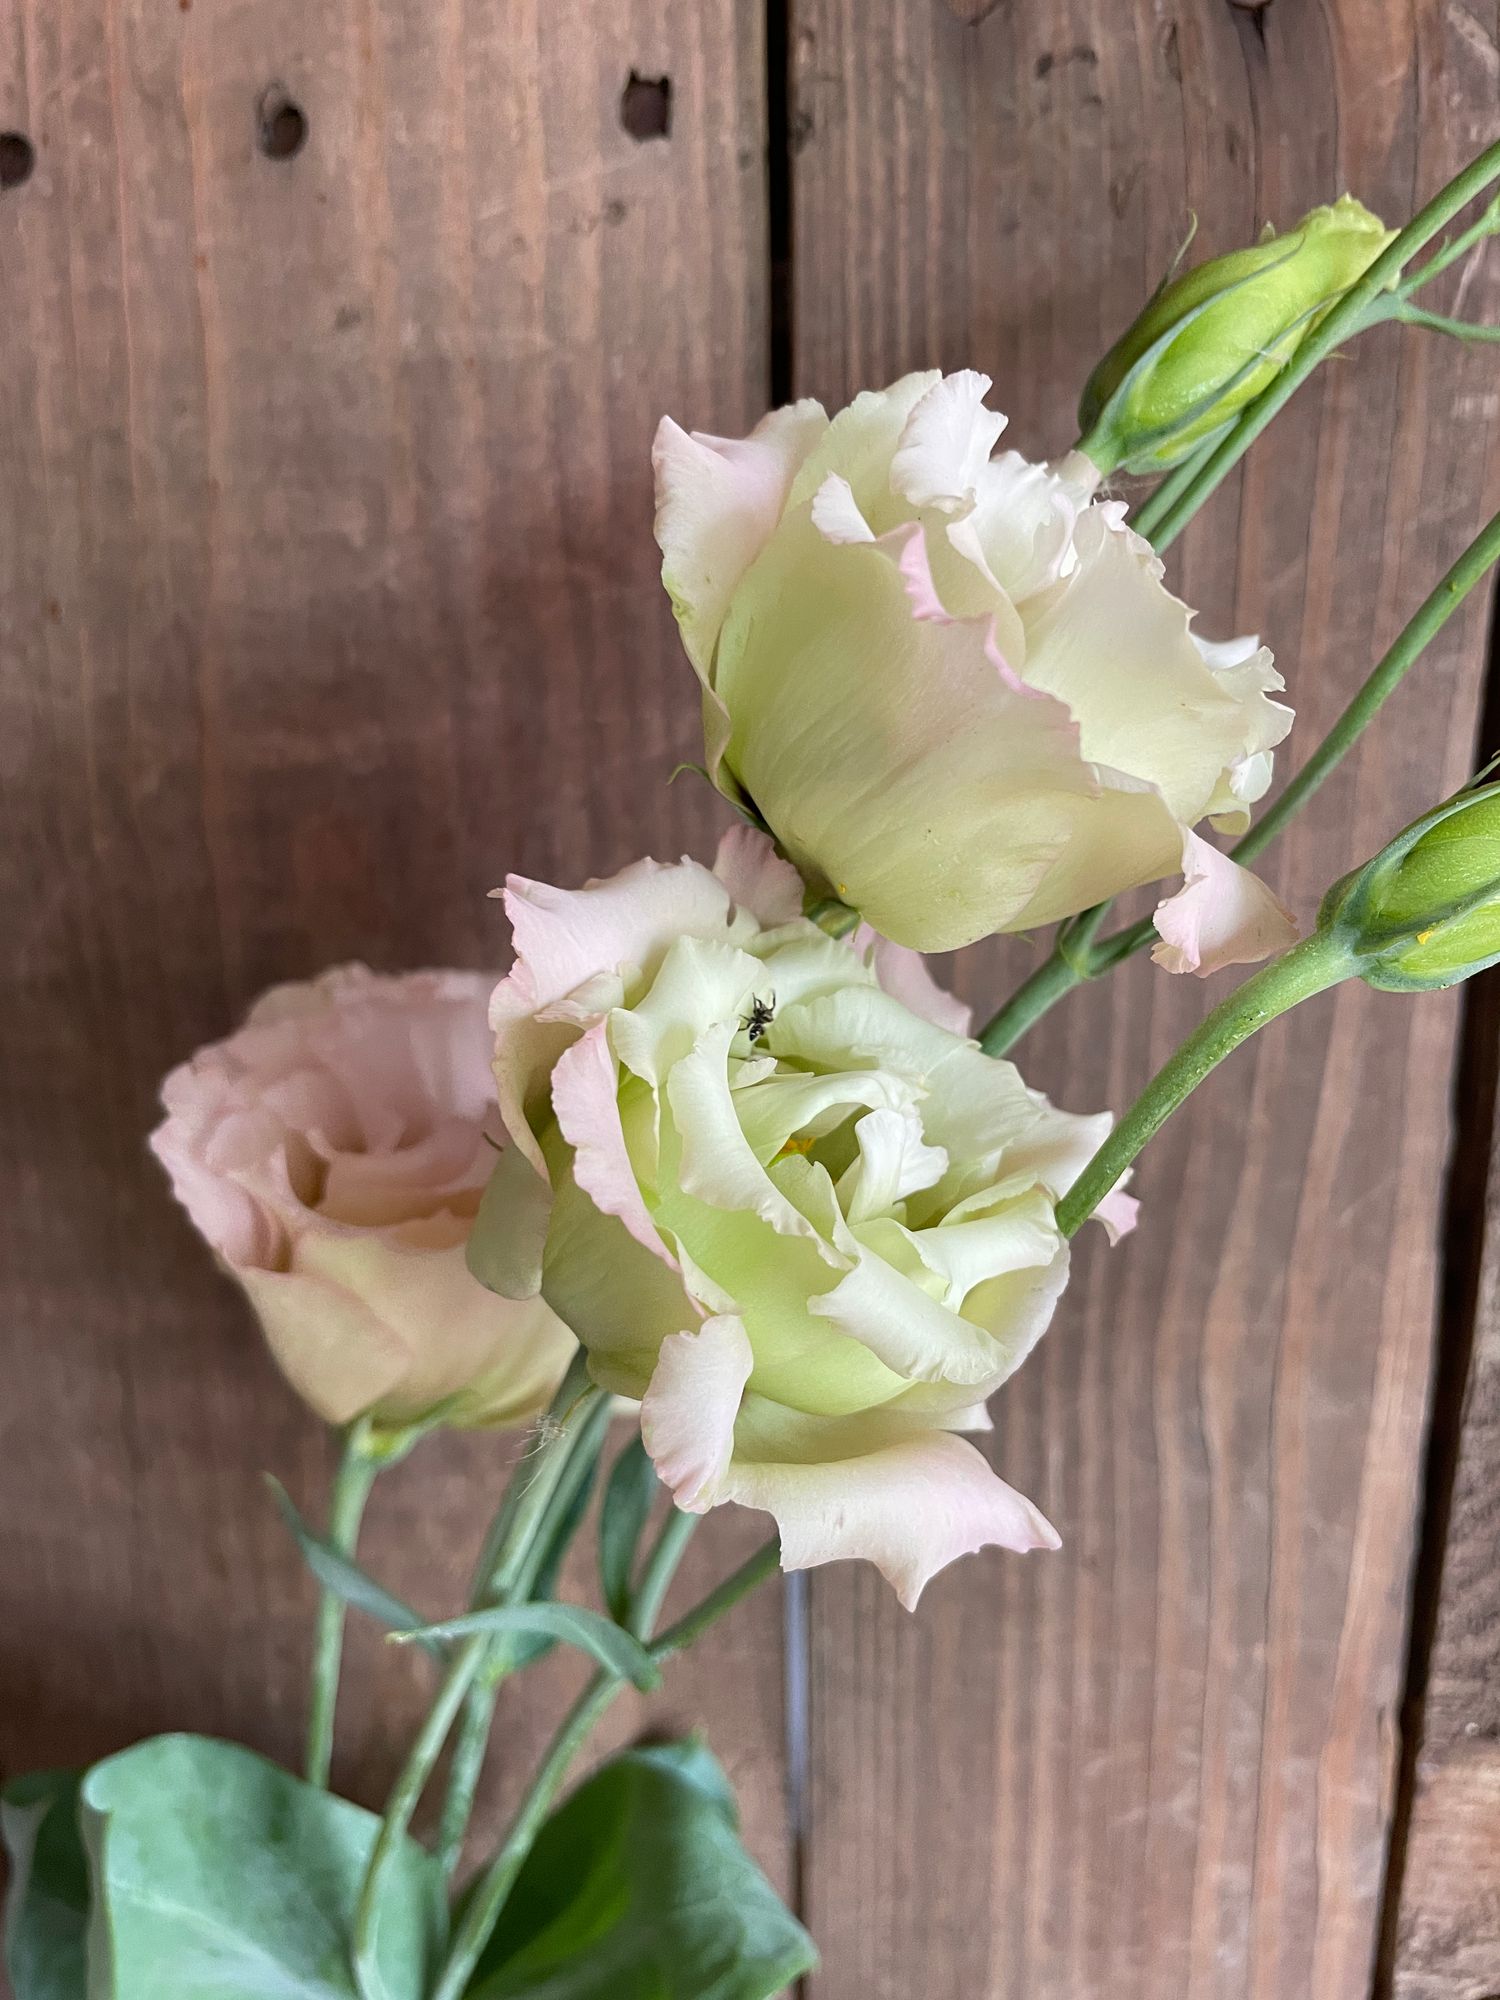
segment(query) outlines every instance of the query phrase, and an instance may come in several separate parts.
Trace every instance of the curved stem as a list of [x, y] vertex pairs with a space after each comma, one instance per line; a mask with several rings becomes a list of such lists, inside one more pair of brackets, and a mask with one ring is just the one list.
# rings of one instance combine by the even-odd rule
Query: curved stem
[[1118, 1124], [1057, 1207], [1057, 1223], [1064, 1237], [1073, 1235], [1118, 1181], [1151, 1137], [1211, 1070], [1255, 1031], [1297, 1003], [1333, 985], [1354, 972], [1354, 960], [1346, 945], [1325, 933], [1317, 932], [1262, 969], [1229, 996], [1173, 1054]]
[[673, 1506], [651, 1552], [633, 1596], [627, 1626], [637, 1638], [646, 1639], [654, 1629], [668, 1590], [690, 1539], [698, 1526], [701, 1517]]
[[1003, 1056], [1017, 1043], [1030, 1027], [1066, 994], [1084, 981], [1084, 976], [1054, 947], [1050, 954], [1011, 995], [986, 1025], [979, 1036], [980, 1045], [986, 1054], [995, 1057]]
[[1164, 478], [1137, 510], [1131, 524], [1139, 534], [1149, 541], [1156, 521], [1162, 519], [1191, 488], [1221, 440], [1217, 436], [1209, 440]]
[[[347, 1606], [336, 1593], [324, 1587], [320, 1597], [315, 1632], [304, 1772], [310, 1785], [328, 1789]], [[347, 1429], [330, 1495], [326, 1540], [339, 1554], [353, 1559], [365, 1507], [375, 1479], [385, 1460], [369, 1450], [367, 1427], [358, 1421]]]
[[510, 1892], [575, 1757], [600, 1718], [628, 1682], [602, 1670], [593, 1677], [564, 1720], [534, 1776], [502, 1846], [480, 1880], [466, 1906], [431, 2000], [461, 2000]]
[[[600, 1717], [628, 1682], [603, 1670], [592, 1679], [560, 1727], [532, 1780], [503, 1844], [470, 1894], [431, 2000], [461, 2000], [515, 1882], [574, 1759]], [[686, 1646], [768, 1574], [778, 1560], [779, 1546], [774, 1539], [650, 1647], [653, 1659], [665, 1659]], [[631, 1621], [641, 1637], [647, 1637], [654, 1613], [645, 1599], [648, 1581], [656, 1604], [660, 1603], [696, 1523], [696, 1517], [674, 1513], [664, 1528], [649, 1561]]]
[[[390, 1872], [456, 1716], [485, 1664], [491, 1642], [484, 1636], [470, 1639], [455, 1657], [390, 1795], [366, 1870], [355, 1916], [349, 1957], [362, 2000], [390, 2000], [379, 1972], [377, 1945], [379, 1911]], [[571, 1368], [544, 1424], [543, 1441], [532, 1460], [529, 1480], [515, 1479], [502, 1509], [508, 1531], [492, 1554], [492, 1587], [499, 1592], [511, 1589], [524, 1571], [587, 1415], [604, 1393], [591, 1385], [580, 1392]]]
[[650, 1649], [653, 1660], [664, 1661], [692, 1644], [700, 1634], [770, 1576], [777, 1572], [780, 1560], [779, 1538], [772, 1537], [695, 1607], [661, 1634]]
[[[514, 1668], [517, 1656], [515, 1642], [494, 1644], [484, 1670], [467, 1693], [451, 1758], [437, 1844], [438, 1862], [446, 1879], [452, 1879], [461, 1859], [490, 1737], [500, 1686]], [[490, 1587], [490, 1576], [482, 1564], [477, 1570], [469, 1601], [471, 1609], [494, 1601], [522, 1602], [533, 1594], [538, 1574], [551, 1549], [558, 1524], [564, 1521], [594, 1469], [610, 1418], [609, 1398], [601, 1396], [583, 1423], [555, 1491], [542, 1530], [534, 1536], [528, 1557], [503, 1600]]]

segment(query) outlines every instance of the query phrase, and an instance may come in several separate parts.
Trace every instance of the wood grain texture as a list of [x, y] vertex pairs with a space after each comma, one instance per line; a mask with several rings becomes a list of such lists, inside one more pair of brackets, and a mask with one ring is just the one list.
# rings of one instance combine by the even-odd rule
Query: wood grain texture
[[1472, 1356], [1461, 1411], [1451, 1497], [1446, 1521], [1437, 1620], [1426, 1673], [1410, 1820], [1401, 1874], [1391, 1985], [1395, 2000], [1491, 2000], [1500, 1990], [1500, 1148], [1491, 1153]]
[[[894, 2000], [913, 1992], [1007, 2000], [1365, 2000], [1376, 1933], [1430, 1359], [1455, 1000], [1382, 997], [1359, 989], [1309, 1005], [1220, 1071], [1142, 1162], [1143, 1228], [1118, 1252], [1089, 1241], [1053, 1332], [998, 1405], [995, 1460], [1061, 1527], [1064, 1552], [1048, 1559], [981, 1558], [947, 1573], [911, 1620], [869, 1574], [820, 1574], [813, 1600], [813, 1768], [806, 1913], [826, 1955], [819, 2000]], [[834, 400], [919, 364], [985, 368], [1021, 450], [1064, 449], [1082, 376], [1159, 280], [1196, 212], [1198, 252], [1229, 248], [1349, 187], [1391, 216], [1406, 215], [1500, 127], [1495, 5], [1283, 0], [1252, 13], [1217, 0], [1073, 0], [1048, 8], [956, 6], [934, 0], [795, 0], [797, 388]], [[1496, 503], [1500, 401], [1493, 358], [1385, 331], [1310, 387], [1174, 555], [1171, 569], [1211, 635], [1260, 628], [1276, 648], [1302, 719], [1288, 751], [1314, 743], [1380, 649]], [[1471, 768], [1482, 634], [1479, 607], [1430, 656], [1383, 726], [1268, 861], [1266, 872], [1305, 920], [1325, 883]], [[1022, 1048], [1027, 1075], [1070, 1108], [1120, 1107], [1225, 986], [1175, 982], [1138, 961], [1105, 987], [1077, 995]], [[993, 997], [1028, 961], [1018, 949], [960, 963], [966, 991]], [[1496, 316], [1500, 276], [1494, 263], [1467, 288], [1466, 310]]]
[[[741, 0], [0, 0], [0, 127], [32, 136], [36, 173], [0, 196], [0, 457], [7, 509], [0, 553], [0, 905], [5, 923], [0, 1465], [0, 1759], [9, 1770], [87, 1759], [161, 1728], [206, 1729], [297, 1757], [312, 1596], [258, 1481], [271, 1468], [313, 1509], [329, 1467], [328, 1442], [274, 1376], [232, 1288], [217, 1278], [143, 1149], [159, 1077], [200, 1042], [227, 1031], [263, 986], [357, 955], [379, 966], [500, 963], [504, 928], [486, 893], [509, 868], [565, 882], [704, 843], [716, 821], [705, 791], [662, 782], [699, 739], [695, 700], [656, 575], [648, 446], [663, 409], [743, 430], [765, 402], [764, 55], [760, 6]], [[763, 1861], [783, 1879], [778, 1608], [770, 1592], [673, 1674], [660, 1721], [712, 1719]], [[373, 1506], [370, 1562], [423, 1607], [451, 1604], [514, 1446], [477, 1438], [429, 1443], [386, 1481]], [[420, 1663], [358, 1635], [335, 1777], [358, 1797], [380, 1799], [428, 1685]], [[638, 142], [621, 125], [630, 74], [671, 80], [670, 132]], [[258, 106], [272, 85], [304, 110], [306, 145], [280, 161], [258, 149]], [[500, 1764], [518, 1767], [562, 1688], [544, 1674], [502, 1731]], [[701, 1586], [758, 1539], [754, 1522], [709, 1526], [690, 1566]]]

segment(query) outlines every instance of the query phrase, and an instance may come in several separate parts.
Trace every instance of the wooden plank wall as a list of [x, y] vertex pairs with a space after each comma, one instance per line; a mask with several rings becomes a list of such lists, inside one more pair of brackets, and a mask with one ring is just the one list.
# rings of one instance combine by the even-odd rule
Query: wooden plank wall
[[[735, 1], [249, 0], [0, 0], [0, 127], [32, 140], [34, 176], [0, 195], [0, 452], [6, 504], [0, 551], [4, 1115], [0, 1631], [0, 1758], [11, 1770], [91, 1757], [154, 1729], [205, 1728], [296, 1758], [311, 1594], [259, 1483], [270, 1468], [313, 1505], [328, 1469], [327, 1442], [271, 1371], [232, 1288], [217, 1278], [144, 1151], [159, 1076], [200, 1042], [227, 1030], [263, 986], [356, 955], [382, 966], [501, 963], [504, 924], [485, 894], [511, 868], [562, 881], [705, 843], [716, 820], [704, 788], [662, 782], [698, 738], [651, 542], [650, 436], [662, 409], [682, 409], [720, 429], [746, 428], [766, 402], [765, 71], [760, 10]], [[674, 1681], [661, 1720], [695, 1720], [711, 1706], [762, 1857], [783, 1877], [779, 1610], [772, 1592]], [[426, 1445], [376, 1499], [371, 1559], [420, 1603], [453, 1603], [510, 1447], [479, 1440]], [[427, 1676], [367, 1634], [358, 1639], [337, 1778], [375, 1800], [426, 1697]], [[621, 115], [630, 76], [670, 80], [669, 133], [637, 139]], [[306, 141], [293, 157], [268, 158], [258, 140], [268, 90], [302, 109]], [[697, 1574], [722, 1571], [758, 1525], [723, 1517], [705, 1537]], [[518, 1768], [555, 1688], [544, 1681], [517, 1727]]]
[[[695, 713], [654, 573], [647, 450], [658, 413], [724, 431], [753, 421], [776, 371], [831, 399], [919, 364], [985, 367], [1023, 449], [1062, 448], [1079, 378], [1170, 261], [1192, 209], [1212, 249], [1348, 187], [1401, 214], [1500, 127], [1496, 0], [1054, 0], [322, 0], [0, 0], [0, 127], [33, 141], [36, 171], [1, 192], [0, 908], [5, 926], [0, 1186], [0, 1762], [10, 1769], [91, 1756], [161, 1727], [206, 1728], [296, 1755], [310, 1596], [257, 1485], [266, 1467], [313, 1501], [329, 1459], [142, 1155], [158, 1077], [269, 984], [357, 954], [381, 965], [496, 962], [503, 938], [484, 893], [508, 866], [563, 880], [707, 843], [720, 819], [701, 792], [654, 783], [695, 744]], [[1143, 1167], [1144, 1227], [1113, 1257], [1091, 1244], [1058, 1325], [1001, 1405], [996, 1457], [1065, 1532], [1059, 1557], [965, 1564], [907, 1621], [872, 1576], [824, 1572], [812, 1584], [812, 1788], [799, 1852], [784, 1814], [780, 1607], [769, 1593], [675, 1672], [658, 1721], [707, 1721], [741, 1788], [756, 1853], [804, 1905], [826, 1956], [815, 2000], [1364, 2000], [1379, 1916], [1421, 1469], [1457, 1001], [1358, 994], [1304, 1009], [1209, 1086]], [[1278, 647], [1309, 741], [1496, 498], [1499, 403], [1493, 358], [1386, 330], [1316, 385], [1185, 542], [1173, 568], [1214, 633], [1260, 626]], [[1481, 612], [1456, 624], [1390, 722], [1285, 844], [1270, 872], [1304, 915], [1327, 878], [1471, 765], [1482, 650]], [[1215, 994], [1135, 966], [1035, 1033], [1026, 1069], [1069, 1106], [1120, 1105]], [[453, 1591], [501, 1455], [477, 1440], [423, 1447], [376, 1500], [372, 1560], [419, 1603]], [[358, 1642], [338, 1777], [378, 1799], [425, 1686], [419, 1663]], [[1446, 1810], [1417, 1796], [1396, 1972], [1411, 2000], [1484, 2000], [1421, 1954]], [[491, 1818], [563, 1687], [530, 1682], [493, 1774]], [[789, 143], [790, 241], [768, 228], [767, 128]], [[719, 1516], [694, 1552], [700, 1580], [760, 1530]], [[289, 98], [307, 118], [301, 149], [269, 158], [262, 115]], [[790, 312], [769, 340], [771, 252], [789, 253]], [[992, 993], [1014, 952], [961, 967], [970, 994]], [[1494, 266], [1465, 307], [1500, 318]]]
[[[1218, 1076], [1146, 1157], [1141, 1231], [1118, 1253], [1093, 1242], [1053, 1331], [999, 1404], [996, 1461], [1051, 1514], [1066, 1542], [1055, 1561], [969, 1563], [941, 1578], [912, 1622], [858, 1571], [817, 1575], [812, 1598], [814, 1757], [807, 1870], [809, 1919], [828, 1959], [819, 2000], [899, 2000], [915, 1989], [1034, 2000], [1364, 2000], [1377, 1928], [1426, 1394], [1455, 1000], [1405, 1003], [1359, 990], [1305, 1009]], [[1225, 4], [918, 5], [899, 0], [796, 0], [796, 386], [832, 398], [919, 364], [985, 368], [1023, 451], [1065, 448], [1081, 375], [1165, 270], [1196, 212], [1201, 248], [1238, 244], [1346, 188], [1403, 215], [1499, 128], [1494, 6], [1278, 0], [1254, 13]], [[1211, 633], [1261, 628], [1275, 641], [1310, 743], [1493, 504], [1500, 472], [1494, 358], [1388, 335], [1325, 375], [1190, 535], [1172, 568]], [[1269, 873], [1304, 918], [1324, 883], [1470, 767], [1483, 639], [1477, 610], [1277, 854]], [[1072, 1107], [1124, 1103], [1215, 994], [1137, 964], [1039, 1029], [1021, 1052], [1030, 1076]], [[994, 990], [998, 955], [975, 954], [970, 990]], [[1494, 264], [1468, 308], [1500, 305]]]

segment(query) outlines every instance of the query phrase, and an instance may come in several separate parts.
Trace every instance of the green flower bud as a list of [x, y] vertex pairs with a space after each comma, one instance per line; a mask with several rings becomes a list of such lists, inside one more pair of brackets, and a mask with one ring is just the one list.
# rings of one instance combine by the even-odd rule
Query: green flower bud
[[1464, 791], [1406, 829], [1370, 862], [1335, 885], [1324, 900], [1319, 927], [1342, 936], [1356, 956], [1358, 973], [1371, 985], [1396, 992], [1449, 987], [1500, 960], [1500, 782]]
[[1254, 247], [1221, 256], [1164, 283], [1142, 314], [1095, 368], [1079, 407], [1083, 449], [1101, 470], [1155, 471], [1169, 469], [1218, 432], [1267, 386], [1329, 310], [1392, 241], [1395, 232], [1347, 194], [1333, 205], [1316, 208], [1287, 234], [1269, 233]]

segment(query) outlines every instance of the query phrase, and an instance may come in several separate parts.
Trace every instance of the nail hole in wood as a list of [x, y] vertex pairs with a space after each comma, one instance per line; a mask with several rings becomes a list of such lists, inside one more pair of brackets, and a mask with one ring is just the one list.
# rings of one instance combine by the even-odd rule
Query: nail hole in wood
[[637, 142], [670, 137], [672, 86], [670, 77], [646, 78], [632, 70], [622, 93], [619, 113], [623, 129]]
[[12, 131], [0, 133], [0, 190], [9, 190], [23, 185], [33, 174], [36, 159], [34, 146], [24, 134]]
[[278, 85], [273, 85], [263, 93], [258, 106], [258, 141], [261, 152], [269, 159], [283, 161], [293, 158], [304, 148], [308, 135], [308, 121], [301, 107]]

